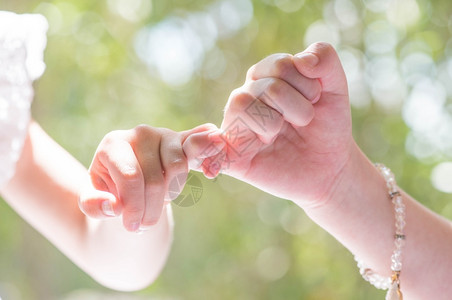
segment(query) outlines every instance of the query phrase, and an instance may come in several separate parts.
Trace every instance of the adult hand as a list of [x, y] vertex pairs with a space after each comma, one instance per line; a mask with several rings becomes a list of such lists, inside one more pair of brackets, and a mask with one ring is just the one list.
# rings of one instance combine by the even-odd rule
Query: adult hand
[[[222, 132], [210, 135], [211, 140], [226, 143], [221, 152], [204, 160], [198, 167], [207, 177], [215, 177], [220, 171], [250, 184], [279, 197], [293, 200], [303, 207], [320, 205], [332, 197], [337, 182], [355, 144], [351, 132], [351, 120], [346, 77], [336, 52], [330, 44], [316, 43], [297, 55], [279, 54], [271, 55], [250, 68], [244, 85], [232, 93], [226, 106], [223, 122], [221, 126]], [[197, 152], [193, 156], [203, 153], [202, 149], [193, 145], [196, 135], [187, 139], [184, 145], [184, 150]]]

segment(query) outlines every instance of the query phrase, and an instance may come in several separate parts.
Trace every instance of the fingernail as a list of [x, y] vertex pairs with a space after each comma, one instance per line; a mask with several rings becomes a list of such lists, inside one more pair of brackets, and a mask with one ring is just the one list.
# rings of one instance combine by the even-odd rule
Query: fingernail
[[296, 54], [295, 57], [299, 60], [303, 60], [304, 62], [305, 63], [312, 67], [316, 66], [318, 64], [319, 60], [319, 59], [315, 54], [303, 52], [302, 53]]
[[111, 204], [109, 200], [104, 200], [101, 205], [103, 213], [107, 216], [114, 217], [115, 215], [115, 213]]
[[140, 223], [138, 222], [133, 222], [135, 223], [131, 223], [130, 227], [131, 231], [137, 232], [138, 230], [139, 232]]

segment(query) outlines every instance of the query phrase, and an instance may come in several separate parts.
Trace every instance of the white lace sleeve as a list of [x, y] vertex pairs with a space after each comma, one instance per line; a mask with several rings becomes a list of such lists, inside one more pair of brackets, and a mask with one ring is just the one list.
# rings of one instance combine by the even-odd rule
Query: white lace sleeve
[[13, 176], [16, 164], [21, 152], [27, 131], [27, 126], [30, 120], [30, 107], [33, 97], [32, 81], [41, 76], [44, 71], [43, 53], [46, 43], [46, 33], [48, 26], [46, 19], [40, 15], [19, 15], [9, 12], [0, 12], [0, 189]]

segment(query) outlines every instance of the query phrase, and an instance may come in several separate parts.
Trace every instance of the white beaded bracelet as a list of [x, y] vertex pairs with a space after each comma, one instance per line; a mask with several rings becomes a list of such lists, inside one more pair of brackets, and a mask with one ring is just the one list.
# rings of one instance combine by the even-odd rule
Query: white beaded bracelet
[[395, 248], [391, 258], [391, 262], [392, 277], [385, 277], [376, 273], [371, 269], [365, 266], [363, 262], [356, 257], [355, 258], [358, 264], [358, 267], [363, 278], [377, 288], [386, 290], [389, 289], [386, 296], [386, 300], [402, 300], [403, 296], [400, 287], [400, 274], [402, 267], [402, 250], [405, 241], [404, 228], [406, 223], [405, 220], [405, 206], [403, 203], [402, 196], [397, 186], [394, 175], [391, 170], [382, 164], [375, 164], [376, 167], [383, 176], [386, 182], [388, 188], [389, 196], [394, 206], [395, 212]]

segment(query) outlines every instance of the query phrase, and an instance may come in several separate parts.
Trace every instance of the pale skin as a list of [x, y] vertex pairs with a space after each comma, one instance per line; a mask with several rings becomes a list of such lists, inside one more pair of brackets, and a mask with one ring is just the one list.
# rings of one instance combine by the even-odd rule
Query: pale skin
[[[390, 276], [390, 259], [394, 244], [394, 210], [389, 200], [385, 182], [373, 165], [361, 151], [353, 139], [346, 78], [336, 53], [330, 45], [319, 43], [311, 46], [299, 55], [277, 54], [264, 59], [249, 70], [245, 85], [233, 92], [226, 106], [224, 119], [219, 132], [210, 125], [199, 131], [195, 129], [178, 140], [177, 144], [183, 144], [184, 155], [179, 157], [194, 169], [203, 171], [206, 176], [215, 177], [219, 171], [249, 183], [278, 197], [291, 200], [305, 210], [310, 217], [374, 270], [382, 275]], [[106, 140], [126, 141], [129, 155], [125, 158], [113, 154], [119, 146], [114, 142], [102, 142], [90, 168], [95, 187], [101, 191], [94, 197], [82, 197], [81, 206], [86, 213], [96, 218], [108, 218], [101, 203], [107, 199], [114, 209], [115, 216], [124, 211], [123, 225], [131, 232], [137, 229], [135, 223], [140, 222], [138, 228], [146, 229], [154, 223], [163, 204], [165, 192], [152, 190], [157, 186], [167, 190], [168, 180], [155, 175], [155, 165], [140, 159], [161, 153], [152, 143], [140, 143], [155, 135], [155, 129], [150, 127], [139, 127], [140, 134], [131, 139], [130, 135], [115, 134]], [[452, 261], [447, 259], [452, 250], [452, 228], [449, 221], [430, 211], [403, 192], [407, 212], [405, 233], [407, 238], [404, 254], [401, 282], [405, 299], [447, 299], [452, 290], [446, 279], [452, 275]], [[115, 179], [115, 171], [109, 165], [122, 170], [126, 178], [132, 178], [133, 186], [145, 187], [140, 192], [124, 197], [130, 184], [120, 185]], [[265, 123], [260, 123], [253, 118], [253, 104], [266, 114]], [[238, 123], [242, 124], [239, 140], [234, 125]], [[156, 178], [148, 189], [147, 174]], [[148, 206], [158, 211], [148, 212]], [[125, 192], [116, 191], [121, 185]], [[120, 168], [125, 160], [127, 168]], [[105, 157], [109, 157], [109, 163], [105, 163]], [[253, 141], [248, 145], [242, 141]]]
[[[291, 200], [305, 210], [308, 216], [327, 231], [380, 275], [390, 276], [391, 255], [394, 247], [395, 222], [393, 205], [389, 199], [385, 181], [373, 165], [361, 151], [352, 137], [350, 108], [346, 78], [335, 50], [329, 44], [319, 43], [313, 45], [298, 55], [278, 54], [268, 57], [252, 67], [249, 71], [244, 86], [234, 91], [228, 101], [220, 131], [209, 136], [211, 141], [216, 141], [222, 150], [218, 155], [205, 159], [202, 165], [190, 164], [196, 169], [202, 170], [207, 177], [214, 177], [220, 171], [250, 184], [278, 197]], [[449, 299], [452, 292], [452, 287], [449, 283], [452, 276], [452, 229], [451, 222], [424, 207], [407, 194], [402, 192], [406, 210], [406, 244], [403, 250], [403, 269], [401, 275], [401, 286], [405, 299]], [[194, 156], [201, 152], [206, 143], [201, 136], [195, 134], [189, 137], [184, 145], [184, 150]], [[250, 106], [257, 104], [267, 117], [264, 127], [259, 114], [254, 115], [257, 121], [252, 120]], [[242, 124], [241, 139], [237, 139], [237, 131], [235, 126], [239, 117]], [[242, 143], [252, 140], [252, 144]]]
[[[178, 133], [165, 129], [158, 129], [142, 126], [129, 130], [115, 132], [107, 136], [99, 147], [89, 173], [82, 165], [49, 137], [36, 123], [32, 122], [29, 127], [27, 138], [14, 176], [1, 191], [3, 197], [13, 209], [73, 261], [77, 265], [101, 284], [116, 290], [129, 291], [145, 288], [157, 278], [166, 261], [172, 241], [173, 222], [170, 205], [164, 205], [164, 198], [170, 174], [174, 174], [187, 169], [187, 160], [182, 150], [183, 139], [189, 134], [210, 130], [210, 125], [201, 126], [189, 131]], [[106, 192], [97, 179], [102, 176], [103, 166], [97, 158], [100, 158], [114, 175], [114, 182], [109, 182], [112, 193]], [[149, 145], [154, 152], [151, 158], [137, 151], [139, 159], [129, 152], [131, 143], [137, 150], [142, 144]], [[105, 215], [100, 204], [104, 201], [112, 201], [116, 216]], [[141, 172], [140, 163], [146, 166], [147, 158], [152, 165], [162, 166], [162, 169], [151, 168], [153, 174]], [[160, 177], [158, 187], [149, 184], [154, 173], [163, 171], [167, 176]], [[150, 216], [137, 214], [137, 207], [141, 209], [150, 205], [153, 211]], [[153, 188], [152, 200], [144, 197], [145, 183]], [[137, 234], [137, 228], [131, 228], [131, 222], [139, 222], [140, 226], [147, 230]], [[122, 156], [118, 163], [111, 163], [115, 155]], [[138, 143], [138, 137], [142, 137], [144, 143]], [[82, 213], [80, 207], [87, 214], [95, 218], [91, 218]], [[140, 187], [142, 194], [134, 194]], [[98, 221], [94, 219], [109, 219]], [[91, 183], [92, 178], [95, 186]]]

